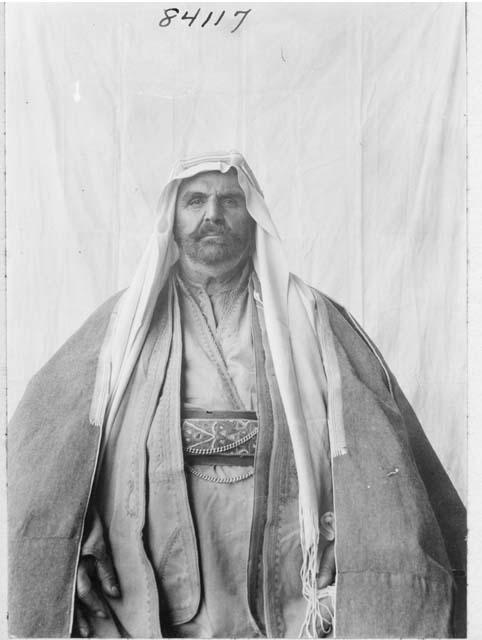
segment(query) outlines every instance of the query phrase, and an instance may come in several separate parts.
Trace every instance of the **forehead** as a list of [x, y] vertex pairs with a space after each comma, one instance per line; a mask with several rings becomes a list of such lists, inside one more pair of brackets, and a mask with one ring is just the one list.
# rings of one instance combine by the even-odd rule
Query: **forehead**
[[229, 192], [233, 192], [237, 191], [244, 194], [239, 184], [236, 171], [235, 169], [230, 169], [226, 174], [219, 171], [204, 172], [182, 181], [179, 190], [179, 195], [189, 192]]

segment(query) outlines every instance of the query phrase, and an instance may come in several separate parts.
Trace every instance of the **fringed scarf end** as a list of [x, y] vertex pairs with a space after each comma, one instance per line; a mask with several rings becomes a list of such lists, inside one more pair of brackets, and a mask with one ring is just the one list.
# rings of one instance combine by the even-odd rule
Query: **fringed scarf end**
[[347, 454], [348, 453], [348, 449], [346, 445], [347, 444], [343, 445], [337, 445], [336, 447], [332, 447], [332, 455], [334, 458], [342, 456]]
[[333, 627], [334, 620], [334, 616], [329, 606], [323, 601], [330, 597], [334, 604], [335, 590], [335, 586], [331, 585], [322, 589], [318, 589], [315, 576], [310, 576], [306, 582], [303, 582], [303, 594], [307, 602], [307, 608], [304, 620], [299, 635], [300, 638], [318, 638], [329, 633]]
[[331, 609], [323, 600], [331, 598], [334, 606], [335, 592], [335, 585], [330, 586], [317, 590], [312, 602], [308, 607], [303, 625], [301, 629], [299, 637], [318, 638], [322, 636], [326, 636], [333, 629], [334, 621], [334, 615]]
[[317, 515], [312, 511], [306, 512], [300, 505], [300, 532], [303, 561], [300, 574], [302, 583], [302, 594], [307, 603], [306, 614], [298, 637], [319, 638], [321, 633], [327, 634], [333, 626], [333, 616], [330, 609], [323, 601], [326, 597], [334, 595], [334, 586], [319, 589], [317, 584], [318, 562], [319, 523]]

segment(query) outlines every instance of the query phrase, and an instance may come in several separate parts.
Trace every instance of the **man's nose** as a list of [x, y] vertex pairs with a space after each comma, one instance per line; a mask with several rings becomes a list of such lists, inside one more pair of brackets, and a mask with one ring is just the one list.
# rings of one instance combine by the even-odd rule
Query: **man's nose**
[[217, 198], [209, 198], [206, 203], [205, 211], [204, 215], [204, 219], [214, 223], [219, 223], [224, 220], [224, 216], [221, 205]]

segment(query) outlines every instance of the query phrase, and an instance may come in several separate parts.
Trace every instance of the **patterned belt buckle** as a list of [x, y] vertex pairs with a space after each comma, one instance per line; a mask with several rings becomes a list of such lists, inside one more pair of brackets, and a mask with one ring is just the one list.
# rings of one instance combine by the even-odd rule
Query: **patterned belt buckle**
[[242, 417], [236, 417], [221, 415], [214, 417], [184, 417], [181, 430], [184, 453], [188, 455], [202, 456], [245, 457], [253, 457], [255, 453], [258, 428], [258, 422], [256, 418], [249, 417], [243, 412]]

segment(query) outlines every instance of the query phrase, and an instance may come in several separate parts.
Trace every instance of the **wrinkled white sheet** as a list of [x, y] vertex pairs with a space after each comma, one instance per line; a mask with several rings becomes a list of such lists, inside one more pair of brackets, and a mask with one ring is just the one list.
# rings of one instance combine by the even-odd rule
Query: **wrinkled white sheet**
[[[258, 178], [287, 249], [293, 270], [350, 309], [381, 349], [413, 405], [429, 437], [463, 498], [466, 494], [466, 330], [465, 107], [465, 29], [463, 4], [292, 4], [226, 5], [226, 22], [200, 27], [209, 10], [219, 13], [221, 5], [176, 5], [192, 13], [200, 6], [202, 12], [191, 28], [177, 17], [167, 29], [157, 26], [164, 13], [160, 4], [6, 5], [7, 111], [8, 357], [9, 411], [11, 415], [30, 377], [103, 299], [127, 284], [149, 233], [160, 189], [176, 156], [208, 150], [236, 148], [243, 152]], [[233, 11], [252, 7], [252, 11], [233, 35]]]

